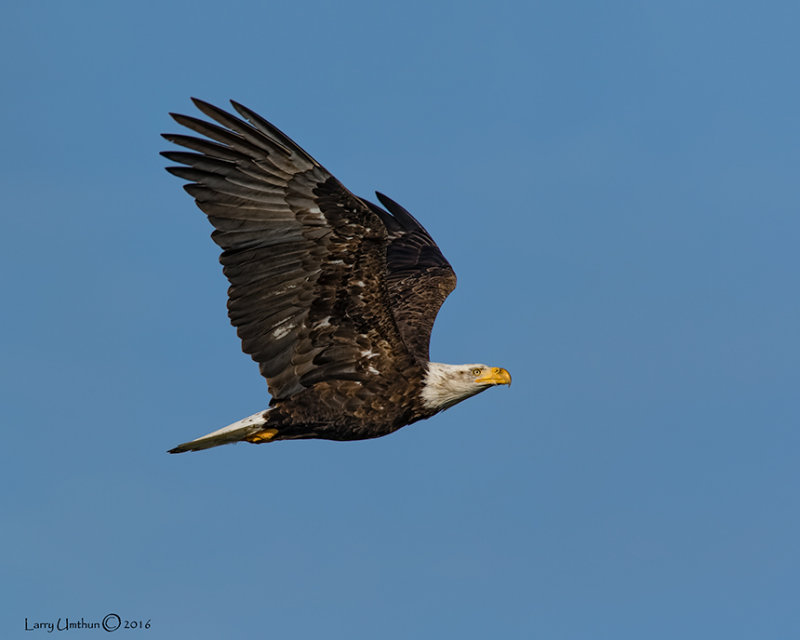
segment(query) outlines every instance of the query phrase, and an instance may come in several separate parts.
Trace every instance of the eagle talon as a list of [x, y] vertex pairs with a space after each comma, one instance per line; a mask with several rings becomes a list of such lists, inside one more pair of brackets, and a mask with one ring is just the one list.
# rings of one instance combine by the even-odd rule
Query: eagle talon
[[245, 438], [245, 440], [251, 443], [255, 444], [259, 444], [273, 440], [276, 435], [277, 435], [278, 431], [277, 429], [266, 429], [268, 430], [261, 431], [254, 434]]

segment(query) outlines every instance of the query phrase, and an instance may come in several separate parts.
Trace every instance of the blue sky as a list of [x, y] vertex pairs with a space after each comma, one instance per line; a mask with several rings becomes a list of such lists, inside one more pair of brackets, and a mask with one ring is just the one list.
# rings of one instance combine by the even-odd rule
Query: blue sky
[[[798, 247], [800, 243], [800, 97], [796, 3], [689, 2], [369, 3], [326, 3], [20, 3], [5, 11], [0, 31], [3, 221], [0, 396], [5, 439], [2, 451], [2, 637], [37, 637], [23, 625], [68, 618], [151, 620], [150, 630], [124, 632], [152, 638], [556, 638], [560, 639], [785, 638], [799, 636], [800, 508]], [[289, 442], [168, 457], [166, 449], [264, 408], [267, 386], [241, 348], [225, 314], [225, 286], [207, 223], [158, 156], [163, 131], [177, 131], [167, 112], [192, 113], [191, 95], [220, 104], [233, 97], [277, 123], [357, 194], [384, 191], [421, 218], [459, 274], [459, 287], [445, 304], [433, 333], [432, 358], [447, 362], [483, 361], [508, 367], [515, 381], [383, 439], [355, 443]]]

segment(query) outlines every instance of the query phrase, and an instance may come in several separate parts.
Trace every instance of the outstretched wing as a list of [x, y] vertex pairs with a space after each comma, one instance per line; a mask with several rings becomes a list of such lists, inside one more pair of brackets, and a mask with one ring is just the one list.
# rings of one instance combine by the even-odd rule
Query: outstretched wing
[[164, 133], [165, 139], [194, 151], [167, 151], [162, 155], [185, 166], [167, 168], [172, 173], [191, 182], [184, 186], [215, 227], [212, 238], [223, 250], [220, 259], [229, 282], [229, 316], [242, 341], [244, 351], [258, 362], [274, 400], [282, 400], [324, 380], [364, 380], [379, 373], [391, 376], [407, 367], [410, 357], [391, 314], [386, 278], [387, 230], [382, 219], [276, 127], [248, 109], [232, 101], [232, 105], [245, 121], [205, 102], [192, 99], [199, 110], [222, 126], [184, 115], [170, 114], [177, 122], [206, 138]]
[[456, 275], [436, 244], [426, 230], [406, 209], [381, 193], [375, 193], [388, 212], [367, 201], [371, 209], [380, 217], [387, 229], [389, 242], [387, 253], [387, 283], [391, 299], [391, 308], [404, 342], [413, 355], [421, 361], [428, 361], [430, 336], [437, 313], [446, 298], [456, 286]]

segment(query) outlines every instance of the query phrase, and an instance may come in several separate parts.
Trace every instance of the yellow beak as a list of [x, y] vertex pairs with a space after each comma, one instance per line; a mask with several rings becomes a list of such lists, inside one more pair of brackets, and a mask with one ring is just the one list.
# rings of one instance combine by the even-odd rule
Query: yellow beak
[[484, 384], [497, 385], [504, 384], [511, 385], [511, 377], [509, 373], [506, 369], [498, 367], [492, 367], [485, 372], [473, 381], [477, 384]]

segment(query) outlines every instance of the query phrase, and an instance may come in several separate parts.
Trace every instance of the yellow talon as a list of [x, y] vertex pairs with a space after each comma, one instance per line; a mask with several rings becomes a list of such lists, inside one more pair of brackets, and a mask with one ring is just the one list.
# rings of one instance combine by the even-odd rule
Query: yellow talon
[[257, 444], [270, 441], [277, 435], [278, 431], [277, 429], [266, 429], [268, 430], [261, 431], [247, 437], [246, 441]]

